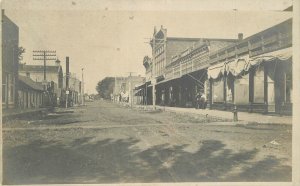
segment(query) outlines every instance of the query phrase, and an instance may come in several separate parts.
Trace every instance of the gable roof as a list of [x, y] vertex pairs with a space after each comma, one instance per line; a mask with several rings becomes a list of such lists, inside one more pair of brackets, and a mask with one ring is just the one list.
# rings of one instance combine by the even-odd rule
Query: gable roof
[[[28, 65], [22, 64], [20, 65], [19, 66], [19, 71], [34, 72], [43, 72], [44, 70], [44, 66], [42, 65]], [[61, 66], [46, 66], [46, 69], [47, 73], [57, 73], [61, 70]]]
[[19, 78], [19, 82], [25, 84], [25, 86], [26, 86], [32, 89], [40, 91], [43, 91], [43, 87], [41, 83], [34, 82], [33, 80], [28, 77], [19, 75], [18, 80]]

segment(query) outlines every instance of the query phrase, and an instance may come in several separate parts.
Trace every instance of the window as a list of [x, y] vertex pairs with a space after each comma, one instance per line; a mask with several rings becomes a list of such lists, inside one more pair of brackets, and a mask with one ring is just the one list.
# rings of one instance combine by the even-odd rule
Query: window
[[249, 102], [249, 74], [248, 74], [238, 78], [236, 78], [234, 82], [234, 95], [235, 103], [238, 104], [248, 104]]
[[8, 97], [9, 95], [8, 99], [10, 103], [14, 102], [14, 77], [10, 74], [8, 74], [8, 87], [7, 85], [8, 91]]
[[230, 103], [234, 102], [233, 101], [233, 97], [234, 85], [234, 78], [230, 73], [227, 77], [227, 81], [226, 85], [227, 83], [226, 90], [226, 95], [227, 93], [226, 97], [226, 101]]
[[268, 68], [267, 78], [268, 94], [267, 96], [268, 100], [268, 104], [275, 104], [275, 82], [274, 84], [275, 78], [275, 76], [276, 72], [275, 74], [277, 63], [278, 62], [272, 62], [270, 63], [265, 67]]
[[6, 91], [7, 83], [6, 85], [7, 80], [7, 76], [4, 72], [2, 75], [2, 103], [5, 103], [6, 99]]
[[224, 94], [223, 96], [224, 88], [223, 79], [221, 78], [218, 80], [213, 81], [213, 102], [223, 102], [224, 100]]
[[292, 72], [290, 72], [286, 74], [286, 102], [288, 103], [292, 103], [292, 89], [293, 91], [292, 82]]
[[256, 70], [254, 74], [254, 103], [264, 103], [264, 66], [259, 66]]

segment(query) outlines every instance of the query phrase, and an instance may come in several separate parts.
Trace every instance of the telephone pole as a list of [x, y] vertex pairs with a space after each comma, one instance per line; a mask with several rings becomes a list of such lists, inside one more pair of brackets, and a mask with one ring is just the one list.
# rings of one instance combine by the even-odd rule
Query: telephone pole
[[34, 50], [33, 53], [33, 60], [43, 61], [44, 63], [44, 81], [43, 79], [44, 90], [46, 91], [47, 80], [46, 75], [46, 63], [47, 61], [56, 60], [56, 51], [42, 50]]
[[84, 68], [80, 69], [82, 70], [82, 105], [86, 104], [83, 102], [85, 101], [84, 98], [84, 73], [83, 75], [84, 71]]
[[69, 97], [68, 99], [70, 91], [69, 90], [69, 80], [70, 76], [69, 67], [69, 58], [67, 55], [66, 60], [66, 108], [68, 108], [68, 103]]

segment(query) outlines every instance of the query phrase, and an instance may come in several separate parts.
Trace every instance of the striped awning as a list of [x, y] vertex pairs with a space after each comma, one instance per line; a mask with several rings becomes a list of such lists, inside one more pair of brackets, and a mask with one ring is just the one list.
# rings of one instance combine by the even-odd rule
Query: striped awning
[[224, 74], [225, 72], [230, 73], [234, 76], [238, 76], [242, 74], [244, 72], [248, 72], [251, 67], [254, 66], [261, 64], [263, 62], [270, 62], [276, 60], [285, 61], [289, 61], [292, 57], [292, 48], [290, 47], [288, 48], [287, 48], [271, 52], [263, 54], [253, 57], [250, 58], [249, 55], [242, 56], [238, 58], [232, 60], [217, 64], [213, 66], [209, 67], [207, 72], [208, 74], [208, 78], [216, 79], [220, 76]]
[[253, 65], [257, 64], [258, 63], [271, 61], [276, 59], [282, 61], [286, 61], [292, 58], [292, 47], [288, 47], [290, 48], [287, 48], [271, 52], [259, 55], [251, 58], [250, 60], [250, 64]]
[[208, 78], [217, 79], [219, 76], [224, 74], [225, 70], [225, 63], [220, 63], [215, 65], [214, 65], [208, 68], [207, 72], [208, 76]]

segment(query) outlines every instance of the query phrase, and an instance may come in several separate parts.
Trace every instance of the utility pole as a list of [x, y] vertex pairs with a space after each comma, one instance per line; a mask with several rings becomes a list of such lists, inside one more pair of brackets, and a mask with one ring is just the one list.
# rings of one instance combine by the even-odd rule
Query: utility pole
[[134, 72], [127, 72], [129, 73], [129, 77], [131, 77], [133, 73], [136, 73]]
[[86, 104], [84, 102], [84, 68], [80, 69], [82, 70], [82, 105]]
[[136, 72], [128, 72], [129, 74], [128, 80], [129, 82], [129, 90], [128, 94], [129, 92], [129, 98], [131, 108], [133, 105], [133, 97], [132, 82], [132, 74]]
[[34, 50], [33, 53], [33, 60], [37, 60], [45, 62], [44, 63], [44, 79], [43, 83], [44, 87], [44, 91], [46, 91], [47, 80], [46, 75], [46, 63], [47, 61], [56, 60], [56, 51], [40, 50]]
[[70, 92], [69, 91], [69, 75], [70, 77], [69, 68], [69, 57], [66, 57], [66, 108], [68, 108], [68, 97]]

